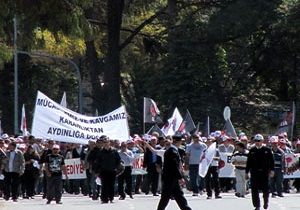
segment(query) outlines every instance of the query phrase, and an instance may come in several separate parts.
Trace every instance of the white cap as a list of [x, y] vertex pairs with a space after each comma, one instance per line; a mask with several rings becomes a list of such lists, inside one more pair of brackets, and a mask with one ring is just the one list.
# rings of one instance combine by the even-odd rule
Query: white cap
[[254, 136], [254, 140], [256, 140], [260, 141], [264, 140], [264, 138], [261, 134], [257, 134]]
[[60, 146], [58, 144], [54, 144], [52, 148], [55, 149], [60, 149]]
[[5, 135], [4, 133], [1, 137], [2, 139], [6, 139], [9, 138], [9, 135], [5, 133]]
[[218, 130], [219, 131], [215, 131], [214, 133], [214, 137], [220, 137], [222, 134], [222, 132]]

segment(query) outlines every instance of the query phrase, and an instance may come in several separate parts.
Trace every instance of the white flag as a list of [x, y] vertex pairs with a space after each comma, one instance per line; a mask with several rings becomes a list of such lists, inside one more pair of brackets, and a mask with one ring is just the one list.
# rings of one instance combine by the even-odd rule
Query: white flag
[[22, 114], [21, 123], [20, 130], [22, 131], [23, 135], [23, 136], [27, 136], [28, 134], [27, 128], [27, 124], [25, 110], [25, 106], [23, 103], [22, 110]]
[[201, 158], [201, 160], [199, 166], [199, 175], [204, 178], [206, 175], [209, 167], [212, 162], [216, 152], [216, 143], [214, 142], [215, 143], [211, 144], [203, 154]]
[[175, 133], [179, 128], [183, 120], [183, 119], [179, 111], [176, 106], [171, 118], [168, 119], [168, 123], [161, 128], [163, 129], [161, 129], [166, 136], [172, 135], [176, 134]]
[[67, 104], [66, 95], [66, 91], [65, 93], [64, 91], [63, 96], [61, 100], [60, 105], [66, 108], [67, 108]]

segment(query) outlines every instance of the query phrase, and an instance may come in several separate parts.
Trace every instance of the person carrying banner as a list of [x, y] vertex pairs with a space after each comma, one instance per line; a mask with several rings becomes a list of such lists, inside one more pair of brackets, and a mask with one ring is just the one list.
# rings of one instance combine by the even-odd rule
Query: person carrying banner
[[204, 182], [203, 178], [198, 175], [200, 159], [204, 151], [207, 147], [205, 143], [200, 142], [200, 138], [199, 134], [196, 133], [192, 135], [192, 143], [188, 144], [186, 148], [186, 156], [185, 160], [186, 162], [185, 166], [188, 166], [190, 179], [191, 187], [193, 192], [193, 196], [198, 196], [199, 190], [201, 194], [204, 187]]
[[[144, 153], [144, 149], [139, 145], [139, 141], [142, 141], [139, 135], [135, 134], [133, 140], [128, 140], [127, 143], [127, 149], [131, 151], [135, 157], [139, 156]], [[141, 194], [140, 189], [143, 179], [143, 175], [133, 175], [133, 185], [134, 193], [137, 194]], [[142, 167], [142, 164], [140, 164], [140, 167]]]
[[[164, 160], [162, 172], [162, 189], [161, 198], [158, 205], [157, 210], [164, 210], [168, 204], [169, 200], [173, 197], [177, 203], [181, 210], [192, 210], [188, 205], [187, 201], [184, 197], [184, 194], [182, 190], [180, 185], [183, 183], [182, 164], [180, 156], [178, 150], [179, 144], [180, 146], [182, 140], [181, 136], [173, 136], [173, 144], [168, 147], [164, 154]], [[171, 145], [172, 139], [167, 139]]]
[[249, 171], [250, 173], [250, 181], [251, 185], [252, 203], [256, 210], [260, 210], [260, 205], [259, 190], [261, 190], [263, 194], [264, 203], [263, 208], [268, 210], [269, 194], [269, 177], [274, 177], [274, 160], [273, 155], [271, 149], [263, 145], [264, 137], [260, 134], [256, 134], [254, 137], [255, 146], [250, 149], [248, 156], [246, 167], [246, 178], [249, 179]]
[[245, 144], [241, 142], [236, 142], [238, 143], [235, 143], [236, 152], [234, 153], [232, 157], [231, 162], [235, 167], [236, 185], [236, 191], [235, 195], [238, 197], [245, 197], [246, 193], [246, 185], [245, 172], [247, 160], [248, 152], [248, 150], [246, 150], [246, 146]]
[[[213, 187], [216, 199], [220, 199], [222, 198], [220, 195], [219, 175], [219, 168], [220, 154], [218, 149], [216, 149], [211, 163], [210, 164], [208, 168], [207, 174], [205, 176], [205, 183], [207, 194], [207, 199], [212, 199], [212, 187]], [[207, 139], [206, 144], [208, 148], [215, 140], [215, 138], [211, 136], [210, 135]]]
[[47, 178], [47, 200], [46, 204], [50, 204], [53, 199], [55, 199], [57, 205], [58, 204], [62, 204], [61, 200], [62, 194], [62, 173], [63, 175], [63, 172], [67, 179], [68, 178], [64, 160], [64, 157], [60, 154], [59, 153], [60, 149], [59, 145], [55, 144], [52, 149], [52, 153], [48, 155], [47, 156], [45, 160], [45, 171]]
[[[157, 169], [159, 164], [161, 163], [161, 158], [154, 152], [153, 152], [148, 148], [146, 148], [144, 155], [144, 160], [143, 165], [146, 169], [147, 167], [147, 173], [146, 177], [147, 185], [146, 189], [144, 189], [145, 193], [148, 194], [151, 186], [151, 191], [153, 195], [154, 196], [158, 196], [157, 192], [158, 188], [159, 174]], [[154, 148], [158, 147], [157, 146], [157, 137], [153, 136], [152, 136], [150, 141], [150, 145]]]

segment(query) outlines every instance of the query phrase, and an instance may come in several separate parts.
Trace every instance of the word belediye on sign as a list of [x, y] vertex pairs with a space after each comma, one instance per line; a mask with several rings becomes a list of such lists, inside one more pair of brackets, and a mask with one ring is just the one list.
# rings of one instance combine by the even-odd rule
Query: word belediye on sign
[[[75, 158], [77, 159], [65, 159], [65, 166], [67, 170], [68, 178], [69, 179], [85, 179], [86, 177], [86, 171], [85, 171], [82, 163], [81, 162], [80, 158]], [[65, 180], [65, 175], [64, 178]]]

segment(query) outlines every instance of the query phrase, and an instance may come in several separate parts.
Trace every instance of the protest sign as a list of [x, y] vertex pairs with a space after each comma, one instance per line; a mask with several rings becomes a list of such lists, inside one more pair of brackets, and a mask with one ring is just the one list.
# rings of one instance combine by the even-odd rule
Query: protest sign
[[[68, 177], [68, 179], [85, 179], [86, 177], [86, 172], [84, 168], [82, 163], [81, 162], [80, 158], [76, 158], [74, 159], [65, 159], [65, 166], [67, 171]], [[65, 179], [65, 176], [62, 177]]]
[[231, 163], [231, 161], [232, 153], [220, 153], [219, 169], [220, 169], [219, 177], [226, 178], [234, 178], [235, 176], [234, 167]]
[[136, 153], [135, 158], [133, 162], [132, 175], [143, 175], [147, 174], [147, 171], [144, 170], [143, 167], [144, 154], [137, 154]]
[[[285, 156], [286, 168], [290, 168], [291, 167], [295, 164], [299, 164], [299, 162], [300, 154], [285, 154]], [[298, 168], [298, 170], [292, 173], [288, 173], [284, 175], [284, 178], [300, 178], [300, 171]]]
[[60, 141], [72, 143], [87, 144], [89, 140], [95, 140], [103, 135], [107, 135], [111, 139], [117, 139], [121, 141], [125, 141], [129, 139], [129, 132], [128, 127], [127, 114], [124, 105], [110, 113], [103, 116], [93, 117], [83, 115], [72, 111], [55, 102], [42, 93], [38, 91], [38, 93], [36, 101], [32, 127], [32, 135], [48, 139], [52, 139], [56, 141]]

